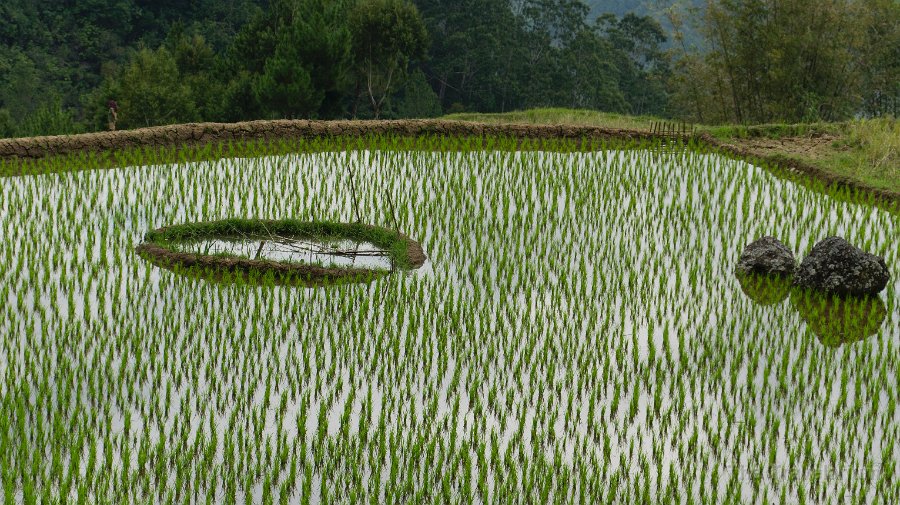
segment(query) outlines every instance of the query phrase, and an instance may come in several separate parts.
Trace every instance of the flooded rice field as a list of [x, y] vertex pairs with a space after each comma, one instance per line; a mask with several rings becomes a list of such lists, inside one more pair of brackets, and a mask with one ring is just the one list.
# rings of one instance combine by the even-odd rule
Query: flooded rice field
[[[900, 344], [900, 218], [873, 207], [846, 203], [782, 180], [745, 162], [691, 152], [607, 151], [583, 153], [472, 151], [453, 152], [354, 151], [288, 155], [0, 179], [0, 472], [4, 503], [355, 503], [900, 503], [900, 414], [897, 409]], [[234, 218], [356, 221], [349, 166], [363, 222], [398, 229], [421, 243], [430, 261], [423, 269], [383, 277], [366, 284], [310, 288], [208, 283], [155, 267], [133, 252], [147, 231], [161, 226]], [[762, 235], [777, 235], [801, 258], [820, 239], [834, 234], [885, 258], [892, 276], [887, 290], [863, 308], [833, 309], [784, 293], [759, 297], [732, 274], [743, 245]], [[195, 246], [242, 256], [287, 254], [275, 244], [211, 242]], [[856, 333], [832, 322], [850, 310], [864, 310], [866, 325]]]

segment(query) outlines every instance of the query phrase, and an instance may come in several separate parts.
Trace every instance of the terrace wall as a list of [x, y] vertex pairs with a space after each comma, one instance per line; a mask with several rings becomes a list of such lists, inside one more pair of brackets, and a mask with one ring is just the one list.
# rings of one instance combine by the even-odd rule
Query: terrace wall
[[395, 134], [409, 136], [432, 135], [456, 137], [463, 136], [504, 136], [520, 138], [595, 138], [646, 139], [653, 138], [649, 132], [582, 126], [530, 125], [491, 125], [471, 122], [436, 120], [411, 120], [355, 121], [261, 120], [236, 123], [194, 123], [109, 132], [101, 132], [72, 135], [0, 139], [0, 159], [34, 159], [85, 151], [98, 151], [149, 146], [189, 145], [233, 141], [293, 139], [329, 136], [362, 136], [370, 134]]
[[[581, 138], [596, 139], [651, 140], [664, 137], [646, 131], [567, 125], [493, 124], [434, 119], [415, 120], [349, 120], [327, 121], [291, 120], [264, 120], [234, 123], [193, 123], [108, 132], [101, 132], [73, 135], [4, 139], [0, 139], [0, 160], [32, 160], [80, 152], [113, 150], [140, 147], [195, 145], [234, 141], [269, 140], [389, 134], [408, 136], [431, 135], [453, 137], [485, 137], [498, 136], [535, 139]], [[696, 138], [701, 143], [738, 158], [758, 161], [790, 172], [804, 174], [820, 180], [831, 186], [851, 188], [871, 195], [876, 199], [894, 208], [900, 207], [900, 193], [872, 187], [855, 180], [829, 173], [809, 164], [781, 156], [758, 157], [738, 146], [726, 144], [706, 133]]]

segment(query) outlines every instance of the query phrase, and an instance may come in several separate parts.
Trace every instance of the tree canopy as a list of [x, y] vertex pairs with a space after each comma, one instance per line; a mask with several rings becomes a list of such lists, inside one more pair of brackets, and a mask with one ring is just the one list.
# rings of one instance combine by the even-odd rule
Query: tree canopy
[[374, 116], [378, 118], [388, 96], [405, 78], [410, 61], [424, 58], [427, 50], [428, 36], [423, 22], [417, 8], [404, 0], [372, 0], [356, 3], [350, 11], [348, 20], [352, 42], [353, 64], [356, 71], [357, 91], [362, 86], [369, 100]]
[[778, 121], [795, 122], [820, 120], [833, 121], [864, 114], [896, 113], [900, 100], [900, 4], [894, 0], [824, 0], [813, 2], [802, 0], [709, 0], [702, 18], [703, 32], [709, 51], [686, 54], [681, 64], [682, 72], [673, 87], [673, 101], [681, 115], [711, 122], [757, 123]]
[[497, 112], [551, 106], [681, 118], [709, 123], [834, 120], [863, 115], [896, 114], [900, 101], [900, 5], [894, 0], [708, 0], [656, 1], [656, 18], [635, 11], [635, 1], [525, 0], [204, 0], [186, 3], [173, 0], [90, 0], [75, 2], [9, 0], [0, 4], [0, 136], [99, 130], [107, 127], [107, 101], [116, 99], [120, 108], [119, 126], [125, 128], [184, 121], [232, 121], [265, 118], [347, 118], [431, 116], [460, 111]]

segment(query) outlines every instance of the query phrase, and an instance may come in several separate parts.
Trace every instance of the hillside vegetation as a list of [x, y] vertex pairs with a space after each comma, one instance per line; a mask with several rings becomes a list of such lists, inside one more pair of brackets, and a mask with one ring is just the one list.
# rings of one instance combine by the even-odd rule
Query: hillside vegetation
[[463, 0], [240, 0], [236, 2], [119, 0], [64, 2], [12, 0], [0, 4], [0, 137], [58, 134], [202, 121], [229, 122], [256, 119], [303, 118], [317, 119], [433, 117], [464, 112], [496, 113], [550, 107], [596, 110], [618, 115], [662, 117], [706, 124], [741, 124], [839, 122], [858, 117], [898, 116], [900, 101], [900, 4], [894, 0], [778, 0], [766, 2], [699, 1]]
[[117, 101], [117, 129], [187, 122], [290, 118], [314, 119], [432, 117], [454, 111], [500, 111], [554, 105], [632, 113], [665, 114], [668, 62], [661, 48], [667, 36], [655, 20], [641, 16], [608, 17], [594, 24], [584, 3], [568, 0], [512, 2], [508, 0], [302, 0], [240, 1], [227, 6], [205, 1], [186, 9], [178, 3], [135, 0], [92, 0], [89, 5], [16, 0], [0, 5], [0, 137], [66, 133], [107, 129], [110, 123], [109, 100]]

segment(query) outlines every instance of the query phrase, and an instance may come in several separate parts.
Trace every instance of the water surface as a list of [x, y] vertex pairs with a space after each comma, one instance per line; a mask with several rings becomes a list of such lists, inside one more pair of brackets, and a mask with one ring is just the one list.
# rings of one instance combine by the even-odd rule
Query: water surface
[[[900, 460], [897, 369], [900, 352], [899, 219], [874, 208], [844, 203], [776, 178], [755, 166], [713, 155], [678, 152], [513, 153], [503, 152], [372, 152], [295, 155], [0, 179], [0, 302], [0, 466], [55, 498], [71, 473], [70, 500], [82, 485], [90, 501], [128, 502], [346, 502], [357, 496], [376, 502], [404, 502], [423, 496], [437, 502], [625, 503], [712, 502], [900, 503], [895, 462]], [[392, 227], [420, 240], [429, 256], [427, 275], [390, 275], [367, 284], [308, 289], [195, 283], [141, 260], [133, 251], [147, 231], [167, 224], [232, 218], [356, 220], [346, 174], [354, 169], [362, 221]], [[832, 346], [818, 337], [808, 315], [788, 295], [761, 306], [745, 294], [733, 271], [743, 245], [764, 234], [778, 237], [802, 257], [819, 239], [835, 234], [886, 258], [893, 280], [881, 300], [884, 319], [863, 337]], [[20, 478], [12, 484], [19, 496], [26, 483]], [[255, 253], [248, 242], [237, 253]]]

